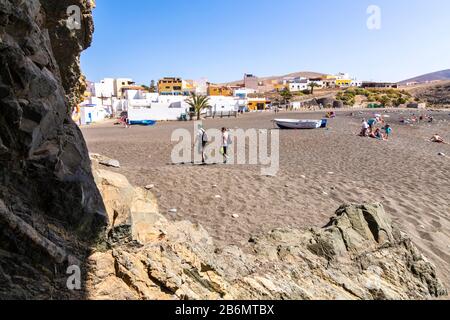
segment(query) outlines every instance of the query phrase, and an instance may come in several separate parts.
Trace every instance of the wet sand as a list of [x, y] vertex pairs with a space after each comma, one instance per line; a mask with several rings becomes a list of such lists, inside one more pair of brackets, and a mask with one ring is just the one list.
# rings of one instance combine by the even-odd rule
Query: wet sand
[[[400, 124], [399, 117], [420, 113], [416, 111], [389, 111], [389, 123], [393, 126], [394, 134], [391, 140], [386, 142], [356, 136], [360, 129], [361, 119], [373, 115], [373, 111], [356, 112], [352, 117], [349, 111], [338, 112], [337, 118], [330, 121], [329, 128], [307, 131], [280, 131], [280, 170], [274, 177], [262, 176], [259, 166], [241, 165], [214, 165], [208, 166], [170, 165], [172, 149], [176, 143], [170, 141], [172, 132], [178, 128], [185, 128], [194, 132], [193, 122], [175, 122], [161, 123], [154, 127], [134, 127], [126, 129], [108, 122], [83, 128], [90, 152], [99, 153], [119, 160], [123, 168], [114, 169], [126, 175], [136, 186], [155, 185], [154, 192], [158, 196], [161, 212], [172, 219], [186, 219], [203, 225], [217, 241], [217, 245], [240, 244], [248, 241], [250, 235], [281, 227], [301, 228], [324, 225], [332, 214], [341, 204], [351, 202], [382, 202], [394, 220], [438, 267], [440, 275], [450, 288], [450, 145], [441, 145], [427, 141], [434, 133], [438, 133], [450, 142], [450, 111], [436, 112], [434, 124], [425, 123], [412, 126]], [[321, 113], [272, 113], [246, 114], [238, 118], [208, 120], [204, 121], [205, 128], [241, 128], [274, 129], [273, 118], [289, 118], [320, 119], [325, 115]], [[171, 215], [167, 212], [173, 208], [177, 209], [177, 215]], [[438, 156], [441, 152], [448, 156]], [[239, 218], [232, 218], [237, 213]]]

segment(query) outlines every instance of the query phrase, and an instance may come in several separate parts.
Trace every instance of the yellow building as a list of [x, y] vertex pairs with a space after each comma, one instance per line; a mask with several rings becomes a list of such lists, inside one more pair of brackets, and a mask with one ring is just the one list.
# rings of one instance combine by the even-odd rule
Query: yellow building
[[343, 87], [347, 87], [351, 86], [352, 82], [352, 80], [350, 79], [336, 79], [335, 84], [337, 85], [335, 86]]
[[225, 86], [221, 86], [209, 85], [208, 88], [207, 92], [208, 96], [233, 96], [233, 90], [229, 87]]
[[282, 91], [290, 86], [287, 84], [280, 84], [278, 83], [274, 85], [274, 89], [278, 91]]
[[114, 80], [114, 93], [116, 97], [120, 99], [124, 98], [124, 92], [123, 88], [134, 85], [136, 83], [131, 79], [123, 78], [119, 78]]
[[159, 80], [158, 83], [158, 90], [159, 94], [164, 95], [182, 95], [183, 93], [183, 80], [180, 78], [170, 77], [166, 77], [164, 78]]
[[252, 98], [248, 100], [248, 110], [251, 111], [262, 111], [267, 110], [270, 104], [270, 101], [269, 101], [264, 98]]

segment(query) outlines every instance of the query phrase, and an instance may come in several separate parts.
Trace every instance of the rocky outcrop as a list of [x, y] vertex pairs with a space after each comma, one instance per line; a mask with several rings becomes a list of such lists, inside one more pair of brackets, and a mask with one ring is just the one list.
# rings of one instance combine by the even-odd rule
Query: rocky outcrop
[[212, 239], [202, 227], [188, 222], [170, 222], [159, 213], [156, 201], [151, 192], [141, 188], [133, 188], [123, 176], [98, 168], [94, 170], [97, 183], [103, 196], [111, 223], [106, 243], [90, 256], [87, 289], [89, 299], [428, 299], [446, 294], [446, 290], [436, 276], [435, 267], [423, 257], [407, 236], [394, 227], [380, 204], [352, 205], [342, 206], [324, 228], [314, 228], [305, 230], [279, 229], [253, 238], [243, 247], [216, 248]]
[[450, 83], [448, 80], [447, 82], [443, 82], [432, 85], [425, 86], [422, 88], [417, 89], [413, 91], [413, 94], [418, 100], [426, 102], [429, 105], [433, 107], [444, 108], [450, 108]]
[[[65, 275], [65, 266], [75, 259], [82, 259], [92, 238], [96, 237], [106, 224], [106, 215], [102, 200], [93, 179], [87, 149], [81, 133], [70, 117], [71, 102], [79, 87], [76, 79], [80, 78], [78, 59], [81, 51], [89, 45], [93, 28], [88, 0], [0, 0], [0, 226], [0, 297], [26, 298], [71, 297], [72, 293], [64, 291], [65, 284], [62, 279]], [[69, 30], [66, 24], [67, 8], [71, 5], [78, 5], [83, 14], [80, 30]]]
[[[42, 8], [46, 13], [45, 26], [47, 30], [52, 30], [49, 32], [50, 42], [54, 56], [59, 67], [64, 72], [61, 72], [61, 80], [67, 96], [70, 106], [73, 107], [80, 102], [86, 89], [85, 77], [82, 75], [80, 65], [80, 53], [91, 45], [94, 30], [94, 26], [92, 14], [92, 8], [94, 1], [90, 0], [66, 1], [56, 0], [46, 0], [41, 2]], [[75, 28], [67, 26], [68, 8], [74, 5], [78, 6], [80, 13], [80, 25]], [[76, 12], [68, 10], [71, 15]]]

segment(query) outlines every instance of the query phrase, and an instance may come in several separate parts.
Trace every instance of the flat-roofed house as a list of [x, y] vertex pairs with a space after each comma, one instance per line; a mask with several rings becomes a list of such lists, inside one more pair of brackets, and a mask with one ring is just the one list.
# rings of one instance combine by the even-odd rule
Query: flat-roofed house
[[159, 80], [158, 83], [158, 90], [159, 94], [164, 95], [183, 95], [183, 81], [181, 78], [175, 77], [163, 77], [165, 78]]

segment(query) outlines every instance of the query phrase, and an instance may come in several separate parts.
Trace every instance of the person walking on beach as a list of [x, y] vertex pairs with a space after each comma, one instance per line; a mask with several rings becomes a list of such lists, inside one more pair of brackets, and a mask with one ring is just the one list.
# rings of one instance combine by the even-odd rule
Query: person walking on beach
[[222, 147], [224, 162], [224, 164], [226, 164], [228, 160], [228, 151], [230, 136], [228, 131], [227, 128], [223, 127], [222, 130]]
[[128, 122], [129, 122], [128, 116], [128, 112], [125, 111], [121, 113], [121, 116], [120, 121], [124, 126], [124, 128], [128, 129], [130, 127]]
[[201, 124], [200, 126], [199, 124], [198, 129], [197, 137], [197, 141], [199, 148], [199, 152], [201, 153], [202, 157], [202, 164], [204, 164], [206, 163], [206, 159], [205, 150], [208, 143], [208, 136], [206, 131]]

